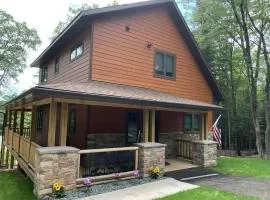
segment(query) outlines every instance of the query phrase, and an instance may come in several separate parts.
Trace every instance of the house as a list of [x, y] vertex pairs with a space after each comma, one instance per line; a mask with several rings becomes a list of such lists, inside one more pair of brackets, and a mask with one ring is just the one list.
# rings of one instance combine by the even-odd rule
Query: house
[[[58, 179], [63, 180], [71, 189], [79, 181], [75, 178], [82, 178], [86, 176], [98, 176], [102, 179], [107, 178], [117, 170], [121, 172], [126, 176], [134, 169], [141, 169], [145, 173], [150, 165], [154, 163], [163, 167], [165, 163], [165, 148], [167, 157], [181, 156], [191, 158], [195, 156], [193, 152], [197, 147], [192, 145], [192, 140], [198, 140], [201, 145], [216, 146], [213, 142], [202, 142], [207, 138], [208, 128], [213, 122], [212, 111], [223, 108], [215, 104], [222, 100], [222, 95], [191, 33], [176, 4], [173, 0], [158, 0], [83, 11], [59, 34], [30, 66], [40, 68], [40, 81], [38, 86], [32, 88], [6, 104], [7, 118], [5, 124], [5, 145], [11, 155], [11, 163], [15, 158], [21, 166], [35, 183], [36, 191], [39, 195], [49, 192], [51, 183]], [[24, 117], [26, 112], [31, 113], [32, 118], [30, 127], [25, 126]], [[197, 158], [203, 160], [204, 152], [199, 151]], [[94, 167], [103, 165], [110, 166], [106, 168]], [[44, 176], [45, 170], [50, 170]], [[133, 143], [139, 143], [136, 147]]]

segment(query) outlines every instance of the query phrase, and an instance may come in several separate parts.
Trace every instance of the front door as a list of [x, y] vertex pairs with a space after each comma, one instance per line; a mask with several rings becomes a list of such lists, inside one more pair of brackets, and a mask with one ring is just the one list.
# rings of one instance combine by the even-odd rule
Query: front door
[[128, 111], [127, 112], [127, 130], [126, 141], [127, 145], [131, 145], [131, 144], [136, 143], [140, 140], [138, 140], [139, 134], [138, 136], [139, 131], [138, 130], [139, 116], [139, 112], [136, 110], [130, 110]]

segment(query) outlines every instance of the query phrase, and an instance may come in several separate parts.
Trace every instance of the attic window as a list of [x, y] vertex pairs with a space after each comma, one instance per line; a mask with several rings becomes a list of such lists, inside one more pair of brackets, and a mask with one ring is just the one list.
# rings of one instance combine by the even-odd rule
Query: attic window
[[176, 63], [175, 60], [175, 55], [171, 53], [159, 51], [156, 51], [155, 56], [154, 70], [155, 74], [159, 77], [169, 78], [170, 79], [175, 77], [175, 67]]
[[59, 73], [59, 60], [58, 56], [55, 60], [54, 72], [57, 73]]
[[48, 73], [48, 69], [46, 66], [45, 68], [41, 68], [40, 71], [40, 83], [46, 83], [47, 81]]
[[80, 43], [76, 45], [71, 49], [70, 54], [70, 59], [71, 61], [83, 55], [83, 45], [84, 44]]

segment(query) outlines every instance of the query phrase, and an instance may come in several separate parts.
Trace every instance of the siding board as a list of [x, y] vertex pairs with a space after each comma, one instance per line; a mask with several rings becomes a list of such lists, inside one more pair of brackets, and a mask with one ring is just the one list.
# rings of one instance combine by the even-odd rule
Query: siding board
[[[87, 29], [87, 30], [79, 35], [68, 43], [66, 47], [56, 55], [43, 66], [48, 66], [48, 79], [47, 84], [66, 82], [87, 82], [89, 79], [90, 57], [89, 58], [90, 50], [90, 35], [89, 37], [90, 28]], [[70, 59], [70, 50], [73, 46], [74, 45], [81, 41], [83, 42], [83, 46], [84, 50], [83, 55], [79, 58], [71, 62]], [[54, 61], [56, 57], [59, 57], [59, 73], [55, 74], [54, 71]]]
[[[122, 15], [97, 19], [94, 23], [93, 39], [92, 66], [91, 76], [93, 80], [103, 81], [137, 86], [142, 87], [150, 88], [186, 98], [212, 103], [212, 92], [207, 83], [199, 67], [195, 61], [188, 47], [173, 21], [167, 8], [158, 6], [153, 9], [143, 9]], [[156, 48], [176, 54], [176, 76], [175, 80], [169, 80], [158, 78], [153, 76], [153, 70], [154, 52]], [[153, 43], [153, 48], [149, 49], [146, 47], [147, 41]], [[125, 27], [127, 24], [131, 27], [129, 32], [125, 31]]]

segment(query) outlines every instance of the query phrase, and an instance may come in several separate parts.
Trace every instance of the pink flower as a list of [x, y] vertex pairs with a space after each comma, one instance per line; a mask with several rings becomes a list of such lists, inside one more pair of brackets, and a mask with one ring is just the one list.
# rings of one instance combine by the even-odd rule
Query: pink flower
[[87, 186], [91, 186], [92, 184], [92, 180], [89, 176], [88, 178], [84, 179], [84, 185]]
[[115, 178], [120, 178], [120, 173], [118, 172], [115, 173]]
[[133, 173], [134, 178], [135, 177], [139, 177], [140, 175], [138, 170], [135, 170]]

